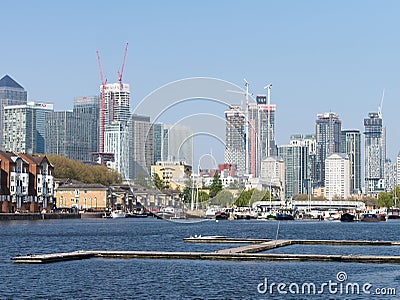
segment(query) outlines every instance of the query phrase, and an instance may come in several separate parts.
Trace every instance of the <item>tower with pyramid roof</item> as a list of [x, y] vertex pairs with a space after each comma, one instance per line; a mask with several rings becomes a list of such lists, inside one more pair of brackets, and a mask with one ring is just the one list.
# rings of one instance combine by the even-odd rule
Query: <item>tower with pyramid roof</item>
[[4, 106], [11, 105], [27, 104], [27, 93], [21, 85], [19, 84], [8, 75], [6, 75], [0, 79], [0, 149], [3, 149], [3, 134], [4, 122], [3, 118], [4, 114]]

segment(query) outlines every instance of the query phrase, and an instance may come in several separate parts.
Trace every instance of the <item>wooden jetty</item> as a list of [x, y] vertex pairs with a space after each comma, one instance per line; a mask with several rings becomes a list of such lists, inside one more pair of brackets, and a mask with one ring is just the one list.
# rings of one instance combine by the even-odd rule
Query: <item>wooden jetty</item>
[[152, 251], [79, 251], [64, 253], [18, 256], [12, 258], [12, 262], [29, 264], [38, 263], [48, 263], [72, 260], [79, 260], [93, 258], [156, 259], [180, 259], [203, 260], [234, 260], [238, 261], [242, 260], [259, 261], [325, 261], [367, 263], [387, 263], [400, 264], [400, 256], [351, 255], [331, 255], [309, 254], [293, 254], [259, 253], [274, 248], [297, 244], [311, 245], [360, 246], [400, 246], [400, 241], [367, 241], [363, 240], [359, 241], [341, 240], [278, 240], [256, 239], [237, 239], [227, 238], [223, 236], [208, 236], [191, 237], [183, 240], [186, 242], [229, 244], [247, 244], [242, 246], [224, 249], [213, 252], [174, 252]]

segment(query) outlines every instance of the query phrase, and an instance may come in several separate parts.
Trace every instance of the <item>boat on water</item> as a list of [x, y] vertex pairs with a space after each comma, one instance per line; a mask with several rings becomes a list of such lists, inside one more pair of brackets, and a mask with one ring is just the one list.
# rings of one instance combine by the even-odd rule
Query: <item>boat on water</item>
[[124, 218], [126, 217], [126, 213], [121, 210], [113, 210], [111, 213], [111, 218]]
[[294, 216], [292, 214], [286, 213], [279, 213], [277, 214], [276, 215], [276, 220], [294, 220]]
[[133, 211], [135, 212], [130, 212], [126, 213], [126, 217], [129, 218], [147, 218], [148, 216], [146, 212], [137, 212]]
[[366, 213], [368, 214], [364, 214], [361, 220], [363, 222], [377, 222], [381, 221], [380, 217], [376, 214], [372, 213]]
[[390, 208], [389, 210], [388, 208], [387, 217], [389, 219], [400, 219], [400, 210], [397, 208]]
[[257, 219], [261, 219], [274, 220], [276, 219], [276, 212], [270, 211], [265, 211], [267, 212], [262, 212], [258, 215]]
[[224, 211], [219, 211], [215, 213], [215, 219], [218, 220], [227, 220], [229, 218], [229, 214]]
[[354, 222], [355, 217], [356, 216], [352, 214], [345, 212], [347, 213], [343, 213], [340, 218], [340, 221], [343, 222]]

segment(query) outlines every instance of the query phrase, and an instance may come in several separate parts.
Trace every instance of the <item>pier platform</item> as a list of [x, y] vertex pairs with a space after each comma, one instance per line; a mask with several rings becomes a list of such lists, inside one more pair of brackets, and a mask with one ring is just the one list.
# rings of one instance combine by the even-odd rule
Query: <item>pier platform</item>
[[297, 244], [315, 245], [356, 246], [400, 246], [400, 241], [386, 241], [326, 240], [275, 240], [253, 239], [237, 239], [227, 238], [223, 236], [208, 236], [204, 237], [191, 237], [183, 240], [187, 242], [230, 244], [247, 243], [247, 245], [223, 249], [213, 252], [174, 252], [152, 251], [78, 251], [63, 253], [17, 256], [12, 258], [13, 263], [39, 264], [73, 260], [78, 260], [94, 258], [148, 259], [180, 259], [203, 260], [234, 260], [239, 261], [243, 260], [254, 261], [326, 261], [361, 263], [385, 263], [400, 264], [400, 256], [353, 255], [288, 254], [264, 253], [258, 253], [274, 248]]

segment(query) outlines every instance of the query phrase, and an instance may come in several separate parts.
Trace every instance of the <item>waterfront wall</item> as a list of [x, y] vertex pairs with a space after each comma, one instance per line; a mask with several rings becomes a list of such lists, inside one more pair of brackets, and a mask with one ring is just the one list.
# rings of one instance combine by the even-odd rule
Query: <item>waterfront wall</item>
[[78, 213], [48, 213], [44, 214], [38, 213], [22, 213], [18, 214], [12, 213], [0, 213], [0, 221], [24, 220], [38, 220], [61, 219], [70, 219], [93, 218], [101, 218], [103, 214], [104, 213], [86, 213], [82, 214]]

